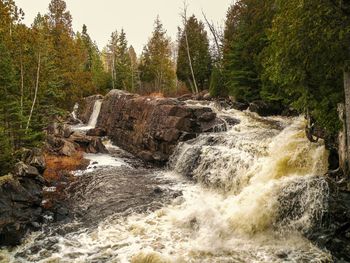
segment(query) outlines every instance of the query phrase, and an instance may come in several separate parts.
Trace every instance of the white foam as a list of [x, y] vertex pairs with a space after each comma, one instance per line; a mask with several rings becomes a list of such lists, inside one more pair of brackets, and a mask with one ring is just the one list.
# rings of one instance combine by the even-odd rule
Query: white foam
[[114, 157], [108, 154], [84, 154], [84, 158], [89, 160], [91, 162], [90, 163], [86, 170], [80, 170], [75, 172], [73, 175], [78, 176], [94, 171], [95, 169], [111, 167], [122, 167], [122, 166], [126, 167], [130, 167], [124, 160], [120, 158]]

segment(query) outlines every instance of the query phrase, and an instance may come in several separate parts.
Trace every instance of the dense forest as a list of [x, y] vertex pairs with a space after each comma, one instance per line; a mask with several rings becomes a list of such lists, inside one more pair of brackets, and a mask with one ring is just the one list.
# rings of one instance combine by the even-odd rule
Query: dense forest
[[84, 25], [80, 32], [73, 32], [72, 17], [63, 0], [51, 0], [47, 14], [38, 14], [30, 27], [23, 23], [24, 12], [11, 0], [0, 0], [0, 171], [2, 175], [8, 171], [20, 149], [40, 144], [44, 137], [44, 129], [54, 116], [63, 115], [82, 97], [98, 93], [104, 94], [114, 88], [142, 94], [159, 93], [170, 96], [209, 89], [212, 96], [228, 97], [241, 102], [261, 100], [291, 107], [301, 113], [309, 112], [319, 125], [330, 134], [335, 134], [340, 128], [337, 111], [337, 104], [344, 101], [343, 72], [347, 70], [350, 53], [350, 9], [344, 1], [332, 0], [237, 0], [228, 9], [225, 25], [221, 28], [208, 21], [204, 13], [202, 21], [193, 15], [187, 17], [185, 6], [182, 14], [183, 24], [179, 27], [177, 40], [170, 40], [159, 18], [155, 20], [153, 32], [139, 57], [127, 40], [127, 33], [122, 29], [114, 31], [107, 46], [100, 51], [88, 33], [88, 28]]

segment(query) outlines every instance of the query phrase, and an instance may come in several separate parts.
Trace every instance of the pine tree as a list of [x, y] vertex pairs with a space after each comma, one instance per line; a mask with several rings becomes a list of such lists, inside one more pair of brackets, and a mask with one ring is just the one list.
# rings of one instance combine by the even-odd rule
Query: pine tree
[[109, 75], [105, 71], [103, 67], [103, 63], [101, 57], [101, 55], [97, 46], [92, 40], [88, 33], [87, 27], [84, 23], [81, 35], [78, 31], [77, 37], [81, 42], [84, 55], [84, 72], [89, 73], [96, 91], [102, 93], [107, 90], [109, 79]]
[[187, 20], [185, 29], [181, 32], [181, 36], [179, 42], [178, 52], [177, 67], [177, 75], [178, 79], [186, 83], [189, 88], [194, 86], [192, 78], [187, 50], [186, 37], [185, 33], [187, 34], [190, 56], [195, 77], [198, 86], [200, 90], [209, 88], [209, 80], [210, 78], [212, 65], [211, 64], [211, 57], [209, 49], [209, 42], [208, 38], [207, 33], [204, 28], [204, 24], [196, 19], [194, 15]]
[[150, 39], [148, 43], [144, 48], [141, 59], [139, 67], [140, 73], [140, 77], [142, 82], [142, 86], [143, 92], [149, 93], [156, 92], [167, 93], [175, 89], [175, 68], [172, 62], [170, 39], [166, 36], [166, 32], [163, 28], [163, 26], [158, 17], [155, 21], [155, 25], [154, 30]]
[[225, 84], [229, 94], [234, 96], [237, 100], [250, 101], [255, 100], [260, 98], [260, 92], [262, 88], [262, 64], [260, 55], [263, 49], [268, 45], [266, 32], [270, 28], [274, 13], [274, 0], [265, 1], [253, 0], [241, 0], [234, 3], [230, 8], [227, 15], [224, 40], [224, 64]]
[[131, 79], [132, 86], [131, 91], [134, 92], [138, 89], [140, 88], [140, 81], [138, 67], [138, 62], [137, 55], [133, 47], [134, 46], [130, 46], [128, 50], [129, 55], [131, 64], [131, 73], [132, 81]]
[[110, 41], [108, 47], [108, 56], [107, 61], [109, 71], [112, 78], [112, 84], [113, 88], [121, 89], [125, 90], [132, 91], [133, 87], [132, 63], [129, 51], [128, 44], [124, 30], [122, 29], [120, 33], [116, 31], [112, 33]]

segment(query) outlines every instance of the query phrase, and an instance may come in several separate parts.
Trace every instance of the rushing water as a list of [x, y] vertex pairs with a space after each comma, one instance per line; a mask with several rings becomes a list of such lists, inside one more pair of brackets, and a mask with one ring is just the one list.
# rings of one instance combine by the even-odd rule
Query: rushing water
[[[327, 152], [322, 142], [310, 144], [304, 135], [304, 118], [259, 117], [251, 113], [218, 109], [212, 106], [223, 119], [234, 118], [241, 120], [238, 125], [230, 126], [223, 132], [203, 134], [197, 138], [179, 145], [172, 156], [168, 169], [161, 170], [148, 167], [120, 149], [111, 146], [111, 165], [103, 159], [103, 165], [79, 174], [79, 180], [70, 189], [75, 219], [67, 223], [44, 227], [43, 231], [31, 234], [23, 245], [10, 251], [3, 250], [0, 254], [4, 261], [20, 262], [226, 262], [331, 262], [331, 256], [310, 243], [303, 235], [316, 223], [326, 209], [324, 199], [329, 192], [323, 177], [327, 169]], [[88, 156], [96, 161], [96, 156]]]
[[[95, 128], [97, 123], [98, 117], [99, 116], [102, 105], [103, 100], [96, 100], [94, 104], [92, 113], [86, 126], [81, 124], [73, 126], [73, 130], [80, 131], [86, 131]], [[77, 117], [77, 111], [79, 106], [80, 105], [76, 104], [72, 113], [72, 116], [75, 120]]]

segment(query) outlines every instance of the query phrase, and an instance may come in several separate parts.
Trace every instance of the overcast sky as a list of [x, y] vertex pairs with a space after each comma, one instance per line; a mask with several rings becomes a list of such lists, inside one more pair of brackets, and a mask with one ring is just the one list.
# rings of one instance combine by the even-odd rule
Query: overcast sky
[[[153, 23], [158, 14], [162, 22], [170, 37], [175, 40], [178, 26], [181, 22], [180, 14], [183, 4], [183, 0], [89, 0], [66, 0], [68, 9], [71, 13], [73, 17], [73, 26], [75, 31], [81, 31], [82, 25], [86, 24], [91, 38], [96, 41], [100, 49], [104, 47], [108, 41], [112, 31], [124, 28], [130, 45], [133, 45], [137, 53], [141, 52], [143, 47], [146, 43], [153, 29]], [[197, 17], [202, 19], [202, 10], [206, 13], [207, 17], [219, 24], [223, 24], [227, 9], [233, 0], [187, 0], [188, 6], [188, 15], [194, 13]], [[50, 0], [16, 0], [16, 4], [24, 10], [25, 14], [25, 24], [30, 25], [38, 12], [42, 13], [47, 13]]]

